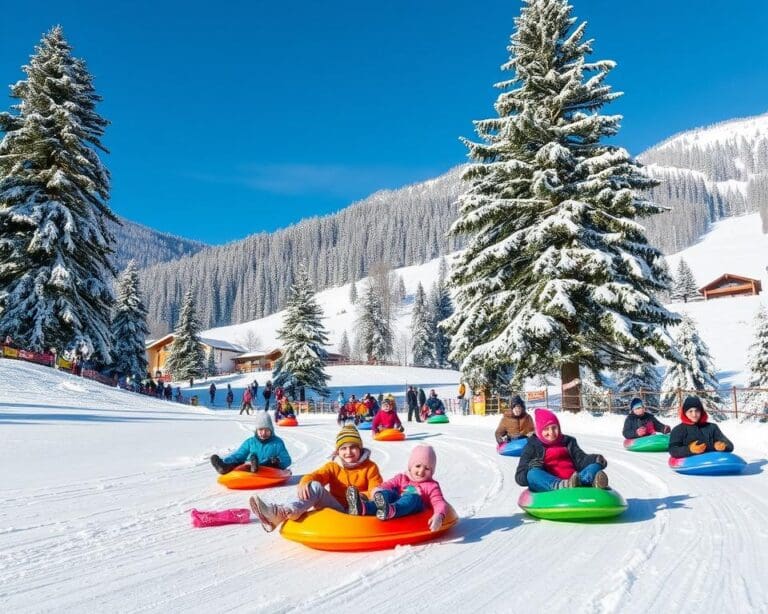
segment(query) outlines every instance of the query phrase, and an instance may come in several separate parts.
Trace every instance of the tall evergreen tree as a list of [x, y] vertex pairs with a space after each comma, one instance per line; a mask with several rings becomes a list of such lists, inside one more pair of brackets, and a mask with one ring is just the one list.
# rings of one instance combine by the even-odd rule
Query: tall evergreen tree
[[673, 281], [671, 297], [675, 300], [682, 300], [686, 303], [689, 298], [699, 297], [698, 285], [692, 271], [686, 261], [681, 258], [678, 265], [675, 277]]
[[209, 377], [217, 375], [218, 370], [216, 364], [215, 355], [215, 351], [213, 347], [211, 347], [207, 355], [206, 370], [206, 376]]
[[145, 343], [148, 333], [146, 318], [148, 313], [139, 292], [139, 280], [135, 261], [131, 260], [118, 281], [116, 302], [111, 326], [113, 343], [112, 360], [112, 370], [119, 375], [128, 376], [140, 380], [146, 376], [147, 366]]
[[412, 342], [411, 346], [413, 357], [413, 365], [428, 367], [435, 365], [434, 340], [431, 332], [431, 315], [429, 311], [423, 286], [420, 281], [417, 287], [415, 296], [411, 322], [411, 335]]
[[28, 77], [11, 87], [12, 97], [20, 102], [13, 107], [19, 114], [0, 113], [0, 129], [6, 133], [0, 145], [0, 335], [9, 334], [26, 347], [37, 350], [52, 348], [69, 349], [103, 362], [110, 360], [110, 318], [113, 301], [111, 288], [115, 272], [108, 257], [113, 251], [114, 240], [106, 225], [108, 220], [118, 221], [108, 206], [110, 178], [96, 151], [108, 152], [100, 142], [108, 122], [97, 114], [95, 108], [101, 97], [97, 95], [84, 61], [73, 57], [60, 27], [55, 27], [42, 38], [24, 71]]
[[273, 372], [273, 383], [286, 389], [291, 397], [304, 400], [304, 388], [310, 389], [325, 398], [330, 394], [327, 384], [328, 376], [325, 372], [325, 361], [327, 354], [325, 347], [328, 343], [327, 333], [322, 323], [323, 312], [317, 301], [306, 269], [300, 265], [286, 305], [282, 328], [277, 331], [281, 344], [283, 353], [275, 364]]
[[351, 304], [354, 305], [356, 304], [358, 299], [358, 295], [356, 286], [356, 282], [353, 281], [351, 284], [350, 289], [349, 299]]
[[628, 368], [619, 372], [616, 390], [617, 394], [627, 403], [635, 396], [642, 396], [646, 405], [653, 407], [658, 407], [659, 401], [659, 397], [658, 393], [661, 389], [661, 378], [657, 370], [653, 364], [642, 364]]
[[352, 353], [348, 335], [346, 330], [344, 330], [338, 347], [338, 353], [348, 359], [351, 357]]
[[389, 322], [384, 315], [373, 284], [369, 281], [365, 289], [362, 299], [359, 303], [359, 313], [357, 321], [357, 339], [368, 360], [384, 361], [393, 353], [393, 334]]
[[751, 373], [749, 387], [760, 389], [752, 391], [748, 394], [747, 399], [749, 410], [761, 414], [760, 421], [768, 421], [768, 312], [762, 305], [756, 316], [754, 324], [755, 336], [753, 344], [751, 345], [748, 365]]
[[450, 350], [450, 338], [448, 330], [441, 324], [454, 313], [453, 306], [446, 283], [439, 278], [430, 290], [429, 311], [434, 350], [434, 365], [440, 368], [447, 368], [453, 366], [449, 358]]
[[199, 335], [201, 328], [197, 315], [197, 311], [193, 289], [189, 288], [186, 293], [182, 306], [178, 324], [174, 332], [174, 338], [166, 363], [166, 367], [176, 381], [180, 381], [203, 376], [206, 372], [204, 351], [202, 347]]
[[511, 79], [496, 84], [502, 91], [495, 104], [498, 117], [474, 122], [481, 142], [464, 141], [475, 164], [463, 175], [469, 187], [459, 200], [460, 213], [450, 233], [468, 237], [468, 247], [452, 266], [451, 283], [456, 289], [456, 312], [446, 323], [453, 336], [451, 359], [461, 363], [462, 375], [475, 388], [491, 375], [512, 367], [517, 386], [527, 377], [560, 369], [562, 384], [569, 387], [567, 409], [578, 409], [580, 366], [593, 370], [653, 362], [652, 348], [671, 360], [677, 358], [664, 327], [679, 320], [653, 297], [668, 287], [669, 280], [661, 253], [649, 244], [636, 218], [664, 210], [639, 194], [657, 183], [645, 176], [626, 150], [602, 141], [618, 133], [620, 116], [600, 115], [599, 109], [620, 95], [603, 82], [614, 65], [612, 61], [587, 62], [586, 56], [592, 52], [592, 41], [584, 40], [585, 23], [577, 25], [566, 0], [526, 0], [508, 48], [511, 56], [502, 69], [515, 72]]
[[709, 349], [699, 334], [694, 321], [690, 316], [685, 315], [674, 333], [674, 343], [683, 360], [669, 365], [662, 384], [663, 393], [662, 406], [676, 406], [679, 400], [678, 389], [683, 391], [683, 397], [687, 394], [697, 394], [702, 400], [706, 408], [716, 416], [718, 415], [715, 403], [722, 401], [717, 393], [718, 383], [715, 369]]

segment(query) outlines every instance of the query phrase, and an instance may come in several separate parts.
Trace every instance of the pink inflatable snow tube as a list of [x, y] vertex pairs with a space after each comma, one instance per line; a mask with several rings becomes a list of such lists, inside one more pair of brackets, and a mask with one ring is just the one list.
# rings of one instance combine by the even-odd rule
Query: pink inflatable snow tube
[[205, 527], [218, 526], [230, 524], [246, 524], [250, 523], [250, 510], [246, 508], [232, 508], [230, 509], [215, 511], [205, 511], [194, 509], [191, 510], [191, 516], [193, 527]]

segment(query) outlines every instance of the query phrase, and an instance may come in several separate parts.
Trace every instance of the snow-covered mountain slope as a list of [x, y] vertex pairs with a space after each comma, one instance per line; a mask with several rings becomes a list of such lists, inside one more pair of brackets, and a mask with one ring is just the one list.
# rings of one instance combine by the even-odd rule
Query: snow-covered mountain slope
[[[164, 403], [107, 387], [40, 366], [0, 359], [0, 499], [0, 603], [3, 612], [183, 612], [356, 612], [374, 607], [381, 614], [409, 611], [442, 612], [451, 607], [493, 613], [516, 611], [614, 613], [678, 612], [725, 611], [760, 612], [768, 605], [768, 586], [763, 580], [764, 554], [768, 546], [768, 488], [766, 424], [720, 424], [749, 465], [746, 475], [735, 477], [685, 477], [668, 470], [665, 454], [634, 454], [621, 448], [622, 416], [561, 415], [564, 431], [576, 436], [584, 450], [606, 455], [611, 485], [628, 500], [629, 510], [612, 522], [541, 522], [523, 514], [516, 504], [521, 489], [513, 480], [517, 460], [497, 455], [492, 436], [498, 418], [453, 416], [449, 425], [407, 425], [408, 442], [377, 442], [362, 434], [385, 478], [406, 469], [407, 456], [415, 442], [429, 442], [437, 451], [437, 480], [461, 519], [454, 531], [436, 542], [378, 552], [349, 554], [317, 552], [263, 531], [257, 523], [202, 529], [190, 527], [189, 509], [247, 508], [248, 492], [227, 490], [218, 484], [207, 457], [236, 448], [252, 431], [250, 420], [231, 411]], [[278, 429], [291, 454], [296, 477], [325, 463], [338, 429], [332, 416], [302, 416], [299, 428]], [[296, 478], [286, 485], [258, 493], [267, 500], [284, 501], [295, 495]]]
[[[761, 234], [759, 215], [754, 213], [724, 220], [713, 225], [711, 231], [692, 247], [668, 257], [671, 271], [675, 271], [680, 257], [685, 258], [701, 287], [725, 273], [729, 273], [761, 279], [765, 290], [761, 296], [719, 299], [705, 302], [667, 305], [672, 310], [690, 314], [696, 321], [703, 339], [710, 346], [723, 385], [745, 385], [749, 378], [746, 369], [748, 347], [753, 341], [752, 325], [760, 302], [768, 305], [768, 235]], [[355, 329], [356, 307], [349, 302], [350, 289], [349, 284], [319, 292], [316, 297], [325, 314], [324, 323], [329, 332], [330, 350], [335, 352], [345, 329], [352, 340]], [[283, 311], [265, 318], [233, 326], [211, 329], [204, 332], [203, 336], [243, 343], [250, 332], [258, 338], [261, 346], [266, 349], [279, 346], [276, 330], [281, 326]], [[408, 344], [413, 297], [417, 285], [420, 281], [427, 291], [438, 275], [439, 259], [426, 264], [395, 270], [403, 278], [408, 296], [396, 321], [397, 333], [395, 337]], [[366, 280], [356, 282], [361, 289]]]
[[757, 116], [729, 120], [708, 126], [685, 131], [672, 136], [656, 145], [651, 149], [662, 150], [673, 148], [679, 145], [688, 146], [694, 145], [704, 147], [711, 145], [737, 141], [743, 139], [749, 141], [761, 138], [768, 138], [768, 113]]

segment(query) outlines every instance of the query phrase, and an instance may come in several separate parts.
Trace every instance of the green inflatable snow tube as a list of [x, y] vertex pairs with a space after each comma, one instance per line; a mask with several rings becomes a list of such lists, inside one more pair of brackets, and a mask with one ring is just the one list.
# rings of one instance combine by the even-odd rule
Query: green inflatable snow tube
[[664, 452], [668, 451], [669, 445], [669, 434], [654, 433], [656, 434], [647, 436], [624, 440], [624, 448], [630, 451], [641, 452]]
[[432, 424], [436, 424], [449, 423], [449, 419], [448, 419], [447, 415], [441, 414], [437, 414], [439, 415], [434, 415], [428, 418], [427, 418], [426, 422]]
[[606, 490], [590, 487], [578, 487], [561, 489], [544, 492], [532, 492], [527, 489], [522, 492], [517, 503], [527, 513], [538, 518], [553, 520], [583, 520], [607, 518], [617, 516], [626, 511], [628, 505], [622, 496], [617, 492], [611, 489]]

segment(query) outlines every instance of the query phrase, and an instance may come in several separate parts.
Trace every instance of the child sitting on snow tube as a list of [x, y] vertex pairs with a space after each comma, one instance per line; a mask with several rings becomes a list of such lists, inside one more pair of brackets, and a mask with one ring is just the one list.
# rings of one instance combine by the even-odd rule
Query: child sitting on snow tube
[[[380, 485], [382, 481], [378, 466], [370, 458], [370, 450], [363, 448], [362, 440], [358, 431], [353, 425], [346, 425], [337, 434], [334, 459], [318, 469], [303, 476], [298, 487], [298, 498], [285, 504], [266, 503], [258, 497], [250, 497], [251, 508], [258, 517], [266, 531], [270, 532], [286, 519], [297, 520], [311, 508], [318, 510], [330, 507], [342, 513], [346, 512], [346, 491], [349, 486], [354, 486], [360, 490], [366, 492]], [[329, 486], [330, 492], [326, 490], [325, 486]]]
[[538, 407], [534, 412], [536, 437], [531, 437], [523, 451], [516, 472], [515, 479], [520, 486], [526, 486], [534, 493], [581, 486], [592, 486], [603, 489], [608, 489], [608, 477], [604, 470], [608, 463], [601, 454], [586, 454], [580, 449], [575, 438], [561, 433], [558, 419], [552, 411]]
[[381, 410], [373, 417], [372, 426], [372, 430], [374, 434], [386, 429], [397, 429], [402, 432], [404, 428], [397, 414], [394, 399], [387, 398], [382, 402]]
[[672, 457], [679, 458], [687, 457], [706, 452], [733, 452], [734, 446], [730, 440], [722, 433], [717, 425], [708, 422], [708, 414], [704, 409], [700, 398], [696, 396], [687, 396], [680, 410], [681, 423], [673, 428], [670, 435], [669, 452]]
[[285, 470], [291, 463], [291, 458], [282, 439], [273, 434], [274, 428], [268, 412], [257, 411], [255, 421], [255, 434], [243, 442], [238, 450], [222, 459], [216, 454], [212, 455], [210, 459], [212, 466], [221, 474], [227, 474], [241, 464], [248, 462], [251, 466], [251, 471], [256, 472], [259, 466], [267, 466]]
[[278, 422], [283, 419], [288, 418], [296, 418], [295, 414], [294, 409], [288, 398], [284, 396], [277, 404], [275, 411], [275, 421]]
[[434, 532], [439, 530], [445, 517], [447, 507], [439, 483], [432, 479], [436, 465], [436, 453], [431, 446], [421, 444], [413, 449], [409, 458], [407, 473], [400, 473], [379, 485], [373, 493], [373, 502], [362, 498], [358, 489], [353, 486], [348, 487], [346, 494], [350, 515], [375, 515], [380, 520], [384, 521], [421, 512], [426, 508], [431, 508], [433, 513], [428, 522], [429, 530]]
[[515, 439], [521, 439], [527, 437], [535, 432], [534, 424], [532, 419], [526, 411], [524, 402], [520, 396], [517, 395], [511, 399], [511, 408], [505, 410], [503, 415], [495, 432], [495, 436], [497, 444], [505, 443]]
[[654, 416], [647, 412], [643, 402], [640, 398], [633, 398], [630, 403], [630, 412], [625, 421], [622, 433], [625, 439], [633, 439], [648, 436], [657, 433], [670, 433], [671, 429], [669, 426], [662, 423]]

